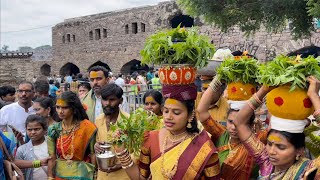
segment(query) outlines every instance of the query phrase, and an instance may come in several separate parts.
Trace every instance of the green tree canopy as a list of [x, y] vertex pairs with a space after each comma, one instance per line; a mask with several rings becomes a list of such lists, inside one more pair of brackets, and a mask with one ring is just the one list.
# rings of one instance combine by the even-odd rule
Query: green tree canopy
[[314, 31], [314, 18], [320, 18], [320, 0], [176, 0], [181, 9], [185, 11], [190, 15], [203, 17], [207, 23], [212, 23], [224, 32], [226, 32], [234, 26], [239, 26], [240, 30], [244, 32], [247, 35], [253, 34], [260, 29], [263, 24], [266, 27], [267, 31], [275, 33], [280, 32], [285, 29], [288, 22], [291, 22], [290, 29], [292, 36], [296, 39], [310, 36], [312, 31]]

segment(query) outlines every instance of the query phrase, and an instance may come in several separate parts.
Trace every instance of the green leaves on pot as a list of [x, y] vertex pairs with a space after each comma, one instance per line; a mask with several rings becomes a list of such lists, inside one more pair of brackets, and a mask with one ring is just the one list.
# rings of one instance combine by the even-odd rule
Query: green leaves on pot
[[277, 86], [285, 84], [290, 83], [291, 85], [290, 91], [292, 91], [297, 88], [307, 89], [307, 83], [306, 78], [311, 75], [316, 76], [319, 80], [320, 76], [320, 69], [319, 65], [320, 61], [311, 56], [302, 59], [294, 57], [289, 57], [281, 55], [277, 57], [272, 61], [266, 64], [260, 66], [259, 71], [259, 75], [258, 79], [259, 83], [264, 84], [271, 86]]
[[178, 27], [170, 30], [159, 31], [147, 38], [143, 49], [140, 53], [142, 57], [141, 64], [159, 64], [157, 65], [165, 64], [190, 64], [198, 68], [206, 67], [208, 61], [213, 55], [215, 51], [214, 45], [211, 44], [208, 37], [203, 35], [199, 35], [197, 29], [193, 27], [187, 29]]
[[258, 69], [258, 63], [256, 59], [246, 57], [242, 57], [240, 60], [236, 60], [233, 58], [228, 59], [222, 62], [220, 66], [216, 70], [219, 80], [223, 80], [227, 83], [238, 81], [245, 83], [255, 84], [256, 82], [257, 75]]
[[114, 143], [119, 144], [124, 144], [127, 149], [128, 149], [130, 153], [135, 153], [133, 154], [138, 155], [140, 152], [140, 147], [143, 141], [144, 136], [144, 132], [157, 129], [161, 120], [158, 116], [151, 112], [145, 110], [141, 108], [140, 108], [135, 111], [130, 113], [130, 117], [127, 117], [121, 113], [121, 115], [120, 113], [121, 119], [116, 122], [115, 124], [111, 124], [110, 128], [112, 132], [112, 137], [108, 138], [109, 139]]

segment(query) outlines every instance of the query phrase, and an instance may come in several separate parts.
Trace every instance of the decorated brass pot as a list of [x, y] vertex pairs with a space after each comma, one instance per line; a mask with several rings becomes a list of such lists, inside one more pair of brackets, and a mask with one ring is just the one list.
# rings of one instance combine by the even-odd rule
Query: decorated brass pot
[[307, 91], [303, 89], [298, 88], [291, 92], [289, 92], [290, 89], [290, 85], [284, 85], [276, 88], [271, 91], [267, 94], [266, 101], [267, 107], [270, 113], [275, 116], [286, 119], [297, 120], [303, 120], [310, 116], [314, 110], [313, 106], [311, 101], [307, 95]]
[[229, 100], [238, 101], [248, 100], [256, 91], [256, 89], [254, 85], [252, 84], [246, 84], [239, 81], [237, 82], [233, 82], [229, 83], [227, 87], [228, 97]]
[[191, 84], [195, 81], [196, 75], [196, 68], [190, 65], [184, 64], [175, 64], [171, 65], [163, 65], [159, 70], [159, 75], [160, 81], [162, 84], [171, 85], [182, 85]]

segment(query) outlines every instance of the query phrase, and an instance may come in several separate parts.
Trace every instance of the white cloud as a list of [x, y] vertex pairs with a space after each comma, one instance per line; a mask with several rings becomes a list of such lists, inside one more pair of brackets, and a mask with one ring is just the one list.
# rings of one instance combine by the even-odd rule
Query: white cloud
[[153, 5], [166, 0], [88, 0], [15, 0], [0, 0], [0, 14], [1, 20], [0, 29], [1, 33], [0, 40], [0, 48], [4, 45], [8, 45], [10, 50], [15, 50], [19, 47], [24, 46], [29, 46], [34, 48], [43, 45], [51, 44], [52, 39], [51, 34], [51, 28], [58, 23], [63, 22], [64, 19], [93, 14], [117, 10], [148, 5]]

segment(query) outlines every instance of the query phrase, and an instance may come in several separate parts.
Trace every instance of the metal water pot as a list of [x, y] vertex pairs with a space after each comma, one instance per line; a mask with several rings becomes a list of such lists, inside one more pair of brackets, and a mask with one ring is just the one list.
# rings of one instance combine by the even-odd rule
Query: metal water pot
[[109, 168], [114, 166], [115, 164], [116, 166], [116, 156], [111, 150], [111, 145], [107, 144], [108, 145], [101, 145], [101, 147], [105, 149], [104, 153], [96, 155], [97, 160], [99, 169], [103, 171], [107, 171]]

